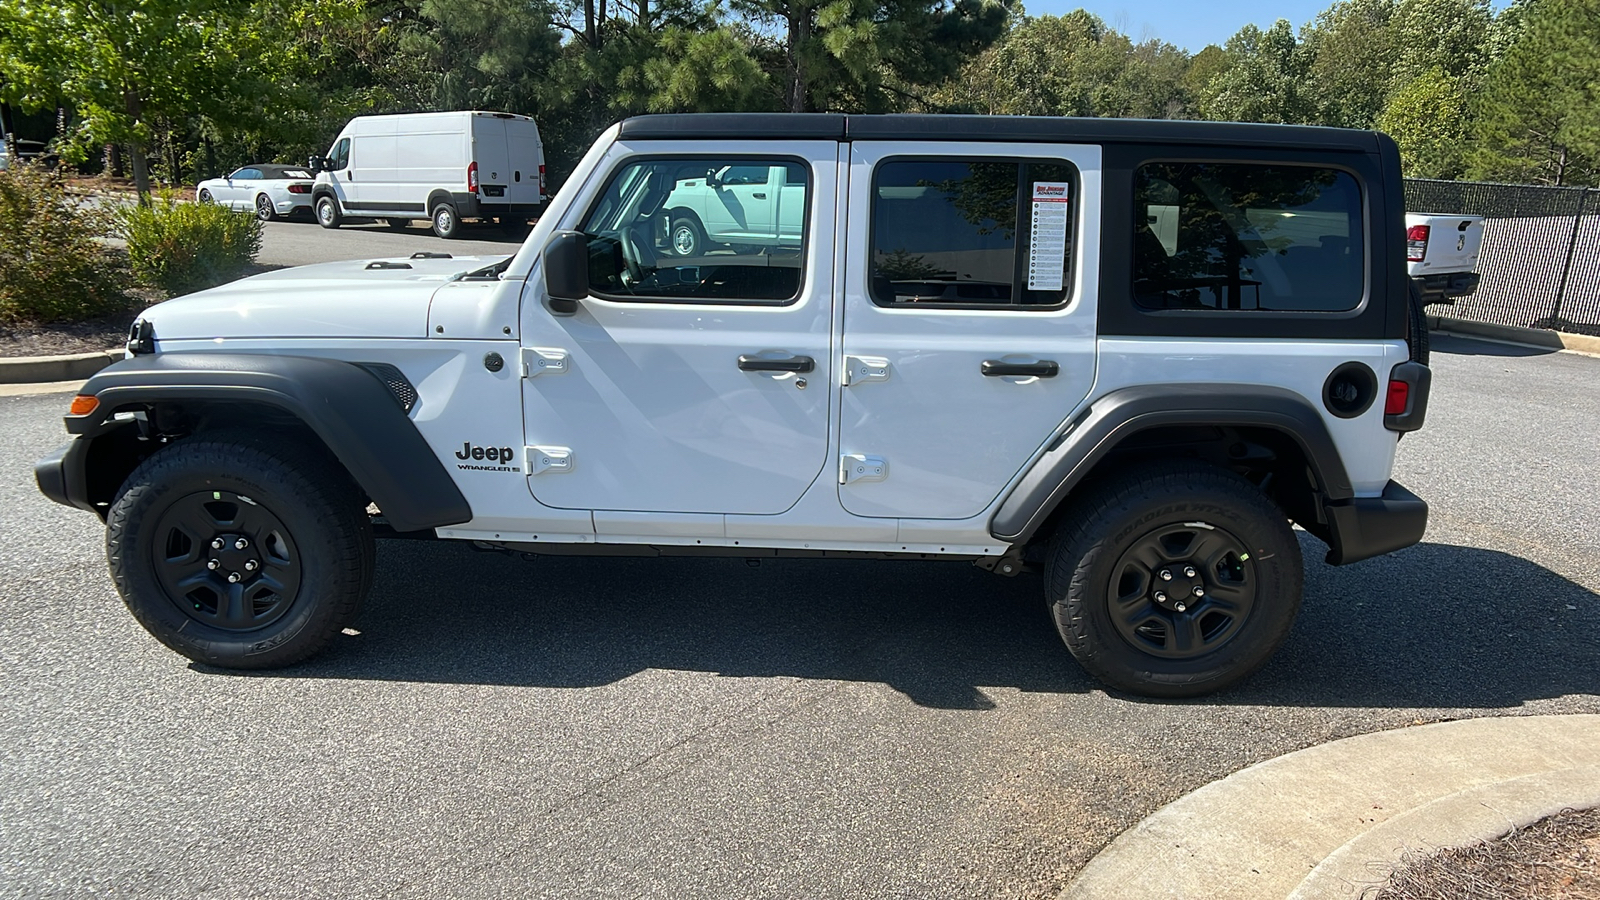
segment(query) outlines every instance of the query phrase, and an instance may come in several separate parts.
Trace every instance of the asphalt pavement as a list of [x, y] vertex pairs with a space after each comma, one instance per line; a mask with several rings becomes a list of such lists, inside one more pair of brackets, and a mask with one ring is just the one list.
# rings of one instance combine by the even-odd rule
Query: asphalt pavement
[[1177, 797], [1255, 762], [1341, 737], [1416, 723], [1486, 715], [1600, 712], [1600, 467], [1595, 464], [1600, 358], [1439, 338], [1429, 427], [1402, 440], [1396, 477], [1434, 506], [1425, 543], [1384, 558], [1332, 569], [1309, 536], [1305, 608], [1286, 646], [1242, 688], [1200, 701], [1160, 702], [1107, 694], [1072, 664], [1046, 616], [1036, 576], [1002, 579], [954, 562], [523, 559], [446, 543], [381, 543], [377, 581], [361, 618], [326, 657], [289, 671], [245, 676], [194, 666], [151, 640], [121, 607], [105, 572], [102, 529], [92, 515], [51, 504], [33, 489], [30, 463], [62, 442], [63, 393], [0, 397], [0, 428], [10, 435], [0, 473], [0, 897], [331, 897], [924, 898], [1053, 896], [1110, 839]]
[[426, 219], [417, 219], [404, 229], [390, 229], [382, 223], [346, 224], [337, 229], [323, 229], [308, 217], [295, 217], [264, 224], [263, 245], [256, 262], [262, 267], [283, 267], [335, 261], [405, 256], [418, 252], [447, 252], [459, 256], [468, 255], [489, 256], [512, 255], [519, 249], [528, 229], [510, 230], [491, 225], [464, 223], [460, 238], [445, 240], [434, 236]]

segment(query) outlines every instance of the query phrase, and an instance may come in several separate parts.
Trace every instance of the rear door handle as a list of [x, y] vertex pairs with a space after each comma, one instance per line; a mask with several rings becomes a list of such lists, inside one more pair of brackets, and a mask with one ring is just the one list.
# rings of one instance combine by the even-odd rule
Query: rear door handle
[[738, 368], [745, 371], [768, 372], [785, 372], [808, 373], [814, 370], [814, 358], [807, 356], [793, 356], [786, 358], [768, 358], [741, 354], [738, 358]]
[[994, 377], [1007, 376], [1032, 376], [1044, 378], [1055, 377], [1059, 372], [1059, 366], [1055, 361], [1047, 360], [1031, 363], [1011, 363], [998, 360], [984, 360], [981, 365], [981, 371], [984, 376]]

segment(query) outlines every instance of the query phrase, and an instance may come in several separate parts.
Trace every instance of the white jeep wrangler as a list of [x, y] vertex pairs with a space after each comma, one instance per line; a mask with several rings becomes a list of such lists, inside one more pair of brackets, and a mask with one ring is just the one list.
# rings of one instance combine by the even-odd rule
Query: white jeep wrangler
[[152, 307], [134, 326], [126, 358], [88, 381], [65, 420], [73, 440], [35, 469], [43, 493], [106, 518], [111, 575], [130, 610], [161, 642], [196, 661], [238, 669], [284, 666], [311, 656], [352, 620], [373, 578], [375, 537], [424, 536], [534, 553], [966, 559], [1004, 576], [1039, 569], [1059, 633], [1083, 667], [1112, 687], [1158, 696], [1192, 696], [1236, 683], [1262, 664], [1286, 636], [1300, 604], [1303, 559], [1291, 521], [1328, 544], [1335, 565], [1413, 545], [1425, 531], [1426, 504], [1389, 479], [1399, 436], [1423, 424], [1430, 374], [1409, 348], [1405, 231], [1398, 151], [1383, 134], [1298, 127], [1155, 121], [836, 115], [686, 115], [630, 119], [608, 130], [585, 156], [519, 252], [509, 259], [414, 258], [330, 264], [270, 273]]

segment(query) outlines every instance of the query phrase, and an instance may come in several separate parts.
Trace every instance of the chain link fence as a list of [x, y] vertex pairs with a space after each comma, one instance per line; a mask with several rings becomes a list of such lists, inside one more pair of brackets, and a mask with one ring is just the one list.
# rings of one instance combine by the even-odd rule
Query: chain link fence
[[1478, 265], [1481, 281], [1475, 293], [1450, 305], [1430, 305], [1429, 313], [1484, 322], [1600, 335], [1600, 189], [1409, 179], [1405, 180], [1406, 211], [1451, 215], [1468, 214], [1485, 216], [1484, 234]]

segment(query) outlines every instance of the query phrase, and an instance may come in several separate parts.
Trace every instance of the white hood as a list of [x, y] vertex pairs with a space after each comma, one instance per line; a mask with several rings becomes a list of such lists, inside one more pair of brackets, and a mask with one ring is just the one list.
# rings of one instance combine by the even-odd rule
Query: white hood
[[[141, 318], [152, 323], [157, 341], [186, 339], [247, 338], [426, 338], [430, 299], [438, 288], [466, 273], [492, 265], [504, 257], [457, 257], [448, 259], [416, 259], [360, 260], [312, 265], [269, 272], [158, 304], [142, 312]], [[377, 263], [391, 264], [395, 268], [368, 267]]]

